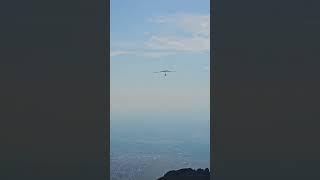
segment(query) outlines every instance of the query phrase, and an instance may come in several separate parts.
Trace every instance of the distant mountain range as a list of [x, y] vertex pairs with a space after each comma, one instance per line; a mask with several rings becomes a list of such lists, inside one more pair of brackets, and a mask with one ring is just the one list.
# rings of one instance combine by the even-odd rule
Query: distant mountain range
[[204, 169], [199, 169], [195, 170], [190, 168], [184, 168], [186, 169], [175, 170], [167, 172], [163, 177], [158, 178], [158, 180], [210, 180], [210, 172], [208, 168]]

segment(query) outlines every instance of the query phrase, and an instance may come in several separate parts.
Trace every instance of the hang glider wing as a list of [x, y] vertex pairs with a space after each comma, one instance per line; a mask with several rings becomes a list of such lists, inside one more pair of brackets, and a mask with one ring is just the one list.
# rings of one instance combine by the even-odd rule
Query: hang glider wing
[[166, 76], [166, 73], [173, 72], [177, 72], [175, 71], [164, 70], [157, 72], [152, 72], [155, 73], [165, 73]]

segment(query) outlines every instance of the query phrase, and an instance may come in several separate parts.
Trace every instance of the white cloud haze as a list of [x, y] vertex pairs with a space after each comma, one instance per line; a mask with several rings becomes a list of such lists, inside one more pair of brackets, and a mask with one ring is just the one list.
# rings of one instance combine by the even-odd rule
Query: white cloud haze
[[115, 56], [126, 55], [131, 53], [133, 52], [127, 51], [110, 51], [110, 55], [111, 57]]
[[[126, 43], [117, 43], [119, 46], [115, 48], [118, 50], [112, 49], [110, 53], [111, 57], [122, 55], [133, 54], [141, 56], [153, 58], [172, 55], [176, 54], [187, 53], [199, 53], [210, 52], [210, 16], [208, 15], [188, 14], [184, 13], [172, 14], [174, 15], [152, 17], [148, 19], [148, 23], [158, 24], [162, 26], [172, 26], [176, 27], [181, 31], [190, 33], [190, 36], [167, 36], [152, 34], [148, 32], [149, 39], [142, 44]], [[129, 48], [131, 50], [126, 50]], [[123, 44], [124, 46], [120, 45]]]
[[149, 19], [149, 22], [162, 24], [173, 25], [179, 27], [185, 31], [190, 32], [196, 35], [200, 36], [209, 37], [210, 31], [210, 16], [208, 15], [187, 14], [185, 14], [187, 13], [179, 13], [174, 15], [162, 16], [154, 17]]

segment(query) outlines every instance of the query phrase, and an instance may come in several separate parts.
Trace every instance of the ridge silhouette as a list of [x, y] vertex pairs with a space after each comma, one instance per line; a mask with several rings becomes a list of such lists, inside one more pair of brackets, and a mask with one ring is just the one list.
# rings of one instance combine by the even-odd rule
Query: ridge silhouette
[[210, 180], [210, 172], [208, 168], [204, 169], [197, 169], [197, 170], [189, 168], [186, 168], [178, 170], [173, 170], [168, 172], [162, 177], [161, 177], [156, 180]]

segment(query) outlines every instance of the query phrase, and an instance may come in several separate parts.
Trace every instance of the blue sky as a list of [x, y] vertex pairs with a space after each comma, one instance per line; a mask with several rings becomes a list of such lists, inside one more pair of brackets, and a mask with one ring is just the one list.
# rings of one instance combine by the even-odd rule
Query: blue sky
[[[185, 119], [191, 119], [208, 120], [210, 104], [210, 72], [209, 68], [210, 64], [209, 17], [209, 0], [111, 0], [111, 22], [110, 33], [111, 79], [110, 83], [111, 91], [111, 121], [115, 120], [119, 121], [123, 120], [146, 119], [170, 119], [174, 120]], [[153, 73], [153, 72], [167, 69], [175, 71], [178, 71], [174, 73], [170, 73], [166, 78], [160, 74]]]

